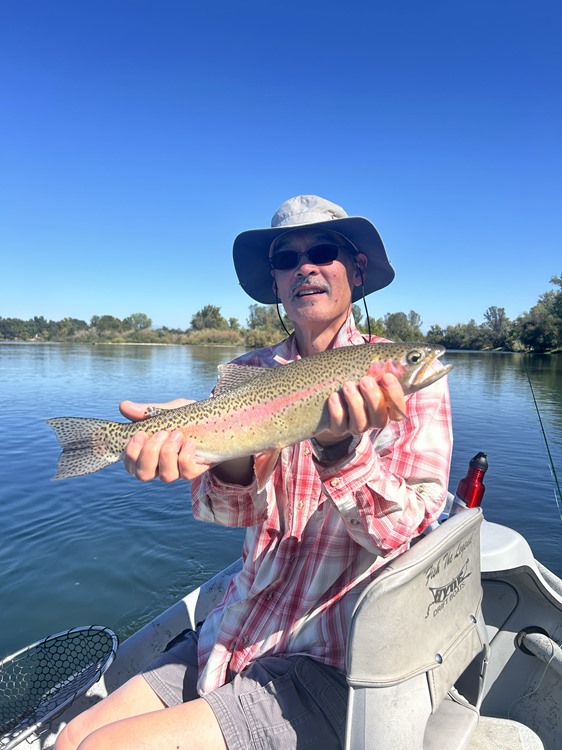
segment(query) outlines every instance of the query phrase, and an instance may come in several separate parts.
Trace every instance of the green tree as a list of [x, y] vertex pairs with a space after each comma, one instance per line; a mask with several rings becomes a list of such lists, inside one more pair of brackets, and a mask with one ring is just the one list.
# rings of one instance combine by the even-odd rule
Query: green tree
[[191, 330], [216, 329], [226, 329], [229, 327], [228, 323], [220, 312], [220, 307], [212, 305], [206, 305], [192, 316], [191, 323]]
[[152, 327], [152, 320], [144, 313], [133, 313], [123, 320], [123, 328], [126, 330], [141, 331]]
[[501, 348], [505, 347], [509, 340], [511, 331], [511, 322], [507, 316], [504, 307], [491, 306], [485, 311], [484, 316], [485, 322], [483, 325], [483, 331], [487, 333], [489, 344], [492, 348]]
[[412, 336], [413, 339], [423, 339], [423, 335], [421, 329], [423, 323], [420, 315], [411, 309], [408, 315], [408, 320], [413, 335]]
[[426, 337], [426, 339], [429, 343], [438, 344], [442, 344], [444, 340], [445, 336], [445, 331], [442, 327], [437, 324], [433, 324], [428, 330]]
[[554, 324], [557, 330], [557, 337], [556, 346], [561, 347], [562, 345], [562, 277], [554, 276], [550, 278], [550, 283], [554, 284], [560, 288], [554, 291], [548, 291], [539, 298], [539, 302], [544, 304], [550, 315], [552, 315], [555, 320]]
[[[285, 333], [278, 316], [276, 306], [271, 304], [267, 306], [256, 304], [252, 304], [249, 308], [249, 314], [246, 323], [247, 327], [250, 331], [259, 330], [271, 333]], [[288, 317], [284, 313], [283, 318], [286, 327], [291, 331], [292, 324]]]
[[249, 313], [246, 322], [248, 330], [275, 328], [278, 324], [278, 319], [275, 306], [271, 305], [267, 306], [256, 304], [249, 305]]
[[31, 329], [33, 329], [34, 335], [38, 336], [42, 338], [49, 338], [48, 334], [50, 326], [48, 321], [42, 316], [34, 316], [33, 321], [29, 321]]
[[30, 340], [35, 334], [35, 332], [31, 321], [25, 321], [15, 318], [0, 318], [0, 338], [7, 340]]
[[517, 329], [519, 340], [527, 347], [537, 352], [545, 352], [558, 346], [562, 343], [559, 337], [560, 321], [548, 308], [543, 302], [538, 302], [531, 310], [518, 318], [517, 323]]
[[73, 318], [67, 317], [58, 322], [58, 335], [62, 338], [71, 338], [75, 336], [80, 332], [88, 330], [88, 325], [85, 321]]
[[123, 326], [123, 322], [120, 319], [110, 315], [103, 315], [97, 318], [96, 327], [99, 333], [117, 333], [121, 331]]
[[385, 334], [389, 339], [400, 341], [411, 341], [424, 337], [420, 330], [421, 320], [419, 315], [411, 310], [408, 316], [404, 312], [388, 313], [384, 316]]

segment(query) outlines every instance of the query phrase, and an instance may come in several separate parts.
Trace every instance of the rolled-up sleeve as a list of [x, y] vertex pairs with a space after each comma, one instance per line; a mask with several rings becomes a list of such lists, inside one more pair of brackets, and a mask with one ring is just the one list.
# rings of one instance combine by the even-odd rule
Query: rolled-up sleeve
[[234, 527], [246, 527], [253, 526], [263, 521], [267, 515], [267, 490], [258, 491], [256, 480], [247, 486], [228, 484], [220, 481], [210, 470], [191, 482], [192, 508], [193, 516], [199, 520]]
[[375, 554], [384, 556], [406, 545], [438, 517], [446, 500], [452, 444], [452, 432], [449, 394], [446, 377], [432, 385], [410, 396], [407, 402], [407, 418], [399, 422], [390, 422], [382, 431], [365, 434], [353, 454], [331, 464], [317, 463], [317, 468], [325, 493], [337, 507], [349, 535], [359, 544]]

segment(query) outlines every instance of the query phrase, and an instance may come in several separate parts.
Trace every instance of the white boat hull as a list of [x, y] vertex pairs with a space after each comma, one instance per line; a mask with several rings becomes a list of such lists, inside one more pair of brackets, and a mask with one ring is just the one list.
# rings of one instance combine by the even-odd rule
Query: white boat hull
[[[541, 750], [560, 750], [562, 746], [562, 676], [560, 644], [562, 640], [562, 581], [535, 560], [525, 539], [515, 531], [500, 525], [484, 522], [481, 531], [481, 572], [484, 595], [482, 607], [490, 641], [491, 654], [485, 684], [478, 728], [469, 746], [469, 750]], [[115, 689], [151, 661], [173, 637], [188, 627], [194, 628], [222, 597], [229, 578], [242, 567], [240, 559], [198, 589], [190, 593], [128, 639], [121, 646], [115, 660], [103, 678], [58, 719], [49, 730], [26, 746], [33, 750], [45, 750], [52, 747], [57, 733], [67, 720]], [[518, 643], [518, 633], [532, 630], [547, 633], [558, 650], [544, 660], [521, 649]]]

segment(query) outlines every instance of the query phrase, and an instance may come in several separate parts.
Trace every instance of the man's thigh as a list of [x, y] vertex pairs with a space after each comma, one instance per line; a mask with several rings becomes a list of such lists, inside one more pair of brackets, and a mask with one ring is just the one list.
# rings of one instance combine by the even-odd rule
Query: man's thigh
[[338, 750], [344, 746], [348, 688], [344, 675], [305, 656], [296, 656], [287, 658], [265, 657], [256, 661], [228, 683], [204, 697], [215, 713], [229, 750], [290, 750], [296, 748]]

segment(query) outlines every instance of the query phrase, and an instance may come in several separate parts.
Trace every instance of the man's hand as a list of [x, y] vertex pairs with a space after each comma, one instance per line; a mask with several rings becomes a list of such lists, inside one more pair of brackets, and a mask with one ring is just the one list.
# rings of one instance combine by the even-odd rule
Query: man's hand
[[319, 444], [325, 446], [332, 445], [341, 441], [350, 434], [358, 435], [370, 429], [383, 429], [390, 420], [400, 420], [404, 418], [406, 409], [404, 393], [397, 377], [386, 372], [378, 381], [371, 376], [364, 376], [358, 383], [346, 382], [340, 392], [331, 395], [328, 404], [330, 419], [329, 428], [315, 437]]
[[[211, 466], [197, 461], [195, 457], [195, 444], [193, 440], [185, 440], [180, 429], [169, 432], [161, 431], [151, 435], [141, 431], [137, 433], [131, 438], [124, 451], [124, 463], [126, 470], [142, 481], [149, 481], [158, 476], [163, 482], [171, 482], [180, 478], [192, 479], [208, 470]], [[179, 398], [166, 403], [156, 404], [145, 404], [128, 401], [121, 402], [119, 408], [123, 416], [134, 421], [141, 421], [150, 415], [150, 409], [172, 409], [187, 405], [193, 401]]]

